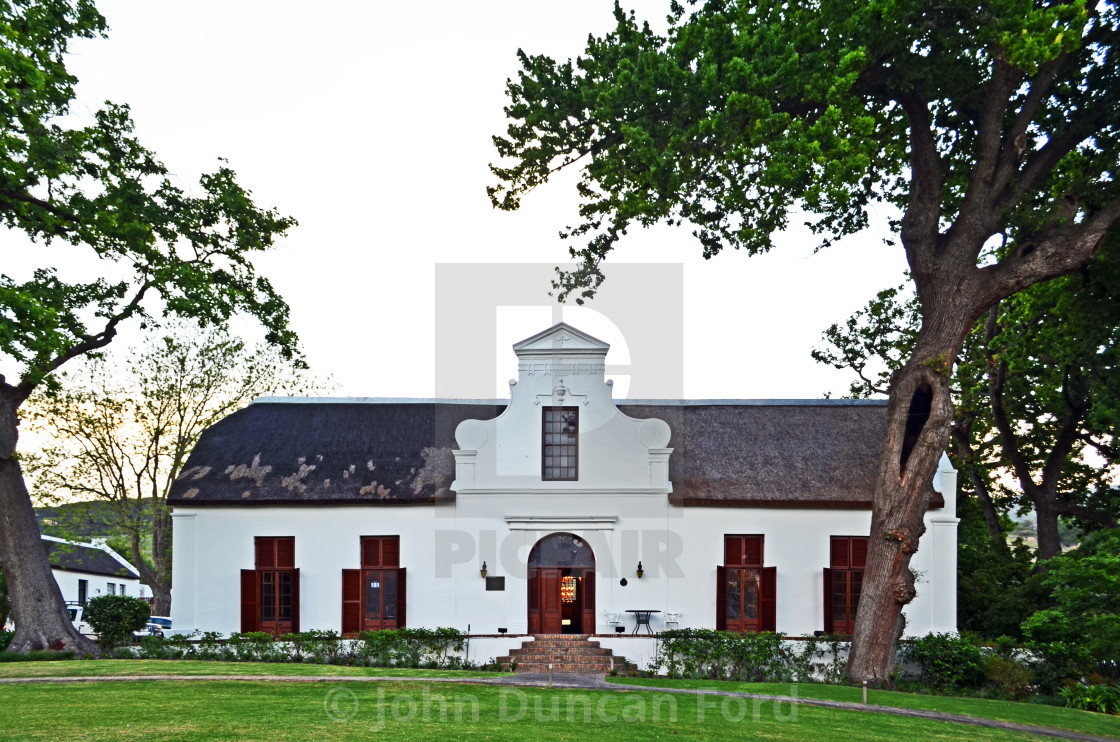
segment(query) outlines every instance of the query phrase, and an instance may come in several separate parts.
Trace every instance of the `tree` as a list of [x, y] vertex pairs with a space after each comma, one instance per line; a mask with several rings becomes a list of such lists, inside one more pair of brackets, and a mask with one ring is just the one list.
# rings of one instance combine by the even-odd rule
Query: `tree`
[[1083, 660], [1114, 661], [1120, 654], [1120, 528], [1092, 533], [1078, 548], [1052, 559], [1043, 584], [1052, 592], [1053, 607], [1038, 611], [1023, 622], [1024, 633], [1034, 641], [1046, 643], [1061, 642], [1083, 656]]
[[[65, 646], [81, 655], [98, 653], [96, 645], [80, 636], [70, 623], [41, 545], [35, 517], [16, 453], [20, 407], [36, 389], [52, 383], [52, 375], [66, 363], [107, 346], [127, 320], [138, 320], [142, 327], [155, 324], [162, 315], [190, 318], [205, 326], [224, 326], [234, 314], [246, 314], [262, 322], [268, 341], [290, 356], [296, 352], [296, 337], [288, 327], [288, 307], [266, 279], [257, 274], [250, 260], [253, 253], [267, 250], [295, 221], [272, 210], [259, 208], [226, 164], [201, 178], [192, 195], [177, 187], [155, 155], [137, 142], [127, 107], [108, 103], [88, 126], [74, 126], [66, 119], [76, 80], [66, 69], [66, 52], [72, 39], [103, 36], [106, 23], [90, 0], [18, 0], [0, 5], [0, 110], [6, 134], [0, 142], [0, 218], [12, 233], [20, 232], [32, 239], [27, 251], [41, 257], [41, 266], [23, 280], [0, 275], [0, 360], [17, 371], [0, 377], [0, 563], [8, 580], [16, 631], [10, 648], [19, 651]], [[100, 259], [96, 276], [66, 278], [50, 265], [59, 258], [47, 247], [54, 242], [70, 244]]]
[[[560, 296], [590, 297], [603, 280], [598, 266], [630, 226], [690, 222], [707, 258], [728, 246], [754, 253], [767, 251], [795, 207], [805, 212], [824, 245], [865, 228], [873, 202], [891, 203], [902, 215], [895, 225], [920, 301], [921, 325], [909, 357], [893, 377], [888, 404], [888, 424], [875, 488], [869, 553], [849, 664], [851, 679], [887, 684], [902, 630], [902, 608], [915, 594], [909, 563], [918, 544], [936, 463], [947, 444], [954, 412], [949, 387], [950, 372], [969, 330], [991, 305], [1031, 285], [1077, 269], [1094, 256], [1120, 214], [1120, 186], [1117, 179], [1117, 14], [1115, 5], [998, 0], [984, 4], [875, 1], [856, 4], [720, 0], [671, 3], [664, 37], [616, 7], [614, 32], [589, 39], [584, 56], [564, 63], [519, 52], [523, 70], [508, 85], [508, 131], [494, 140], [502, 162], [491, 167], [499, 182], [488, 189], [494, 206], [513, 211], [524, 195], [564, 168], [579, 167], [580, 222], [565, 232], [578, 267], [557, 277]], [[984, 249], [997, 236], [1002, 248], [992, 254]]]
[[77, 372], [64, 374], [59, 387], [40, 390], [28, 403], [31, 423], [50, 437], [34, 467], [34, 493], [40, 501], [58, 502], [94, 498], [112, 504], [115, 529], [125, 538], [126, 550], [144, 582], [152, 588], [154, 615], [169, 616], [171, 601], [171, 523], [167, 495], [203, 430], [263, 394], [303, 393], [308, 382], [271, 347], [248, 348], [244, 342], [212, 328], [206, 332], [180, 323], [167, 335], [152, 338], [142, 348], [134, 349], [123, 363], [112, 357], [87, 359]]
[[[1060, 554], [1062, 518], [1072, 519], [1085, 530], [1116, 527], [1120, 511], [1120, 493], [1113, 484], [1120, 473], [1120, 452], [1114, 442], [1120, 415], [1120, 359], [1117, 348], [1120, 337], [1120, 247], [1112, 245], [1080, 272], [1033, 286], [992, 306], [970, 333], [952, 380], [957, 407], [953, 428], [954, 458], [983, 509], [992, 539], [1003, 540], [997, 510], [1035, 511], [1040, 561]], [[917, 332], [917, 302], [896, 290], [886, 290], [842, 326], [834, 324], [824, 333], [830, 347], [812, 352], [818, 361], [853, 370], [860, 378], [850, 388], [855, 397], [886, 392], [888, 376], [899, 367]]]

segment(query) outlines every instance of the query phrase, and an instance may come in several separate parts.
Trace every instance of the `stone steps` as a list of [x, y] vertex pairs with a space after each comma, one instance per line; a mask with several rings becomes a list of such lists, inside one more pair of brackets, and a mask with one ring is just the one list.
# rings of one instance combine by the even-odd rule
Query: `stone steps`
[[600, 647], [598, 642], [589, 640], [589, 635], [535, 635], [534, 640], [524, 642], [522, 647], [513, 650], [507, 655], [496, 658], [496, 662], [505, 665], [517, 662], [517, 672], [547, 672], [550, 665], [553, 672], [566, 673], [604, 673], [626, 663], [625, 658], [614, 656], [612, 650]]

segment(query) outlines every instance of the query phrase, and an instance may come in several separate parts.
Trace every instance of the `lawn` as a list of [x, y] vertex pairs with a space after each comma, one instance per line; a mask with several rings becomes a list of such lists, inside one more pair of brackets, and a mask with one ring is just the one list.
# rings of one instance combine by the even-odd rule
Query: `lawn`
[[173, 660], [72, 660], [66, 661], [0, 663], [0, 678], [43, 677], [88, 677], [140, 675], [253, 675], [397, 677], [440, 678], [452, 677], [481, 678], [501, 677], [510, 673], [375, 667], [355, 667], [334, 665]]
[[[1120, 717], [1047, 705], [965, 697], [929, 695], [888, 691], [868, 690], [868, 704], [960, 714], [1025, 724], [1052, 727], [1088, 734], [1120, 738]], [[609, 682], [653, 687], [702, 689], [788, 696], [795, 692], [799, 698], [822, 699], [857, 703], [861, 702], [862, 689], [848, 686], [809, 684], [746, 683], [709, 680], [681, 680], [630, 678], [608, 678]]]
[[625, 692], [512, 688], [405, 681], [349, 683], [343, 678], [323, 682], [182, 681], [73, 684], [0, 685], [0, 739], [89, 741], [104, 740], [269, 740], [348, 740], [372, 737], [443, 740], [450, 737], [498, 740], [582, 740], [609, 738], [630, 740], [687, 739], [703, 740], [758, 736], [771, 740], [966, 740], [970, 742], [1031, 739], [1019, 733], [911, 718], [710, 696], [688, 696], [642, 691]]

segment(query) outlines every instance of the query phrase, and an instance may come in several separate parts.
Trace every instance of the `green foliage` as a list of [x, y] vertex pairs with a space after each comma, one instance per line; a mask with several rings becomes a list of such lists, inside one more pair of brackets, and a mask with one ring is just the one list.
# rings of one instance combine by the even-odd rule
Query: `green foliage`
[[1032, 682], [1042, 693], [1053, 694], [1063, 687], [1082, 677], [1091, 663], [1090, 656], [1080, 642], [1067, 643], [1063, 641], [1043, 642], [1036, 641], [1028, 643], [1028, 648], [1031, 654]]
[[68, 360], [103, 347], [113, 339], [121, 322], [135, 317], [149, 323], [157, 314], [190, 318], [204, 325], [225, 326], [233, 315], [242, 312], [262, 322], [268, 341], [290, 356], [296, 352], [296, 337], [288, 327], [288, 307], [267, 280], [257, 274], [250, 256], [269, 249], [296, 221], [253, 203], [251, 193], [237, 183], [235, 172], [223, 162], [188, 191], [175, 185], [165, 166], [135, 138], [128, 106], [109, 103], [94, 113], [94, 123], [78, 128], [68, 116], [77, 80], [66, 70], [66, 52], [72, 40], [104, 35], [106, 23], [90, 0], [29, 0], [0, 7], [0, 45], [4, 74], [0, 108], [5, 134], [0, 150], [0, 219], [8, 228], [47, 244], [56, 240], [86, 248], [103, 263], [91, 276], [61, 275], [55, 270], [56, 253], [33, 245], [22, 249], [42, 254], [42, 265], [23, 280], [0, 275], [0, 354], [19, 365], [18, 402]]
[[[557, 281], [563, 292], [591, 296], [603, 279], [598, 266], [630, 226], [689, 222], [707, 258], [728, 246], [754, 253], [766, 251], [794, 213], [804, 213], [825, 244], [867, 226], [871, 202], [912, 205], [912, 179], [921, 176], [924, 162], [915, 162], [916, 139], [931, 135], [941, 179], [939, 217], [947, 225], [961, 212], [987, 133], [980, 130], [985, 105], [1009, 114], [995, 142], [1013, 140], [1018, 109], [1038, 129], [1019, 155], [1054, 171], [1064, 189], [1044, 178], [1018, 182], [1019, 192], [998, 194], [1005, 206], [990, 227], [1014, 240], [1021, 234], [1011, 226], [1036, 228], [1061, 218], [1064, 194], [1074, 194], [1089, 209], [1115, 198], [1116, 188], [1107, 175], [1117, 150], [1111, 135], [1095, 140], [1102, 152], [1080, 151], [1075, 147], [1109, 124], [1081, 113], [1106, 104], [1117, 83], [1109, 62], [1115, 19], [1113, 5], [1088, 14], [1082, 2], [1051, 6], [1007, 0], [977, 8], [887, 1], [840, 5], [732, 2], [671, 2], [667, 34], [659, 35], [615, 4], [615, 30], [602, 37], [589, 37], [584, 55], [567, 63], [519, 52], [522, 70], [507, 86], [507, 131], [493, 140], [502, 162], [490, 166], [499, 183], [487, 189], [495, 208], [518, 209], [521, 199], [561, 169], [579, 167], [580, 222], [563, 234], [584, 244], [571, 249], [580, 266]], [[1051, 84], [1063, 93], [1035, 106], [1028, 93]], [[1031, 157], [1055, 139], [1064, 141], [1055, 159]], [[1007, 79], [995, 84], [993, 70]]]
[[905, 661], [916, 664], [920, 669], [921, 681], [941, 690], [948, 690], [978, 687], [984, 677], [984, 660], [979, 648], [965, 637], [948, 634], [931, 634], [906, 642], [899, 651]]
[[994, 539], [990, 536], [975, 498], [958, 501], [958, 515], [961, 520], [958, 530], [957, 596], [958, 604], [958, 628], [991, 639], [1002, 636], [1022, 639], [1020, 623], [1036, 609], [1041, 592], [1040, 577], [1033, 574], [1034, 559], [1030, 549], [1018, 539], [1009, 544], [1005, 535]]
[[15, 632], [9, 631], [0, 631], [0, 652], [5, 651], [10, 643]]
[[90, 600], [84, 612], [83, 617], [98, 635], [101, 646], [107, 650], [131, 641], [133, 632], [138, 631], [144, 628], [150, 616], [150, 609], [147, 602], [133, 597], [121, 595], [101, 595]]
[[1027, 664], [1012, 657], [991, 654], [984, 659], [984, 680], [986, 685], [994, 689], [998, 696], [1012, 700], [1022, 700], [1029, 695], [1032, 671]]
[[1095, 660], [1110, 660], [1120, 657], [1120, 528], [1090, 534], [1078, 548], [1047, 561], [1043, 585], [1051, 591], [1052, 606], [1034, 613], [1022, 625], [1025, 635], [1035, 642], [1051, 645], [1059, 644], [1077, 648], [1081, 651], [1082, 673], [1089, 673]]
[[1067, 707], [1081, 710], [1092, 711], [1116, 715], [1120, 713], [1120, 687], [1109, 684], [1079, 684], [1063, 687], [1060, 694], [1065, 701]]
[[208, 632], [199, 638], [179, 635], [164, 638], [148, 636], [141, 639], [138, 653], [128, 655], [141, 659], [183, 659], [348, 665], [392, 667], [460, 669], [468, 666], [462, 657], [452, 654], [463, 650], [466, 637], [459, 630], [450, 628], [407, 628], [394, 630], [364, 632], [355, 639], [342, 638], [337, 632], [316, 630], [276, 636], [262, 632], [234, 633], [225, 641], [216, 632]]
[[717, 679], [757, 682], [769, 681], [784, 682], [822, 680], [826, 682], [843, 682], [846, 677], [840, 654], [846, 650], [848, 644], [836, 637], [813, 637], [803, 642], [785, 643], [779, 633], [767, 632], [742, 634], [704, 629], [675, 629], [661, 632], [658, 636], [658, 652], [651, 665], [651, 670], [666, 673], [670, 678]]

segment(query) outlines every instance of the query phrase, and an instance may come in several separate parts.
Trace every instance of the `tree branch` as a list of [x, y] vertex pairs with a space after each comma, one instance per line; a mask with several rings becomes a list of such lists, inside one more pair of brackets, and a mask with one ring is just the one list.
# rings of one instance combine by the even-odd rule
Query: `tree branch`
[[139, 307], [143, 298], [153, 284], [147, 278], [138, 289], [129, 303], [109, 319], [101, 331], [94, 335], [84, 337], [82, 341], [72, 346], [49, 361], [24, 374], [15, 390], [18, 403], [22, 403], [34, 390], [42, 379], [68, 361], [108, 345], [115, 336], [119, 323], [135, 314]]

